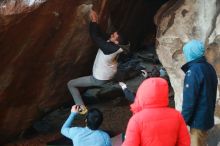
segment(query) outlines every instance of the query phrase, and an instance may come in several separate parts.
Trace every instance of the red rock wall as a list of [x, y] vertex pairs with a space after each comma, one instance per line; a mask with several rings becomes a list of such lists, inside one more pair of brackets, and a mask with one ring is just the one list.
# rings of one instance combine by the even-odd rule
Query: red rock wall
[[[146, 1], [120, 0], [115, 1], [101, 0], [47, 0], [46, 2], [28, 7], [22, 3], [21, 5], [22, 0], [17, 0], [15, 5], [5, 3], [6, 7], [0, 9], [0, 56], [1, 60], [0, 75], [0, 142], [11, 140], [24, 132], [27, 128], [31, 126], [34, 121], [46, 113], [68, 101], [72, 101], [72, 98], [67, 90], [66, 84], [70, 79], [90, 74], [93, 62], [97, 49], [91, 41], [88, 31], [88, 4], [93, 3], [95, 4], [94, 8], [100, 13], [100, 22], [103, 29], [113, 26], [125, 33], [132, 43], [132, 49], [137, 50], [146, 37], [151, 39], [155, 34], [155, 27], [153, 23], [153, 16], [156, 11], [165, 0], [155, 2], [155, 0]], [[111, 18], [111, 24], [108, 23], [109, 18]]]
[[12, 137], [19, 134], [32, 124], [31, 123], [43, 114], [60, 105], [68, 100], [71, 100], [71, 96], [67, 93], [66, 82], [72, 78], [88, 74], [90, 70], [94, 56], [97, 50], [93, 47], [88, 32], [88, 25], [87, 18], [78, 12], [78, 6], [84, 1], [79, 1], [67, 0], [63, 1], [57, 0], [52, 1], [48, 1], [42, 4], [37, 8], [31, 11], [10, 15], [1, 15], [1, 20], [0, 33], [0, 56], [1, 60], [0, 77], [0, 118], [0, 134], [1, 140], [5, 140], [8, 137]]

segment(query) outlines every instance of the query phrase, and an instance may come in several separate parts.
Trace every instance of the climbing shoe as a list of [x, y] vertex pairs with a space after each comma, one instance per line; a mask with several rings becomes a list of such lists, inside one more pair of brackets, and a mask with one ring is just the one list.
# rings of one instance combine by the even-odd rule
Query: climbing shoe
[[84, 115], [88, 112], [87, 108], [83, 105], [80, 105], [80, 107], [78, 111], [80, 115]]

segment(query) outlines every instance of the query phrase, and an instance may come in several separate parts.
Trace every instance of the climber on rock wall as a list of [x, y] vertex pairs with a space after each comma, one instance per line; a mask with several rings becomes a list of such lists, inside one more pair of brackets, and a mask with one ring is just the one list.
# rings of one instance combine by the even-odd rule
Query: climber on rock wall
[[130, 44], [122, 35], [121, 32], [117, 31], [112, 33], [108, 39], [105, 38], [105, 36], [100, 29], [98, 25], [98, 17], [95, 11], [91, 10], [90, 15], [91, 22], [90, 23], [90, 34], [92, 39], [96, 44], [99, 48], [94, 62], [92, 75], [82, 77], [71, 80], [68, 83], [68, 88], [74, 100], [75, 104], [85, 105], [84, 104], [84, 103], [77, 87], [81, 87], [98, 86], [102, 85], [107, 82], [111, 80], [117, 71], [117, 67], [118, 63], [117, 61], [118, 55], [123, 52], [128, 51]]

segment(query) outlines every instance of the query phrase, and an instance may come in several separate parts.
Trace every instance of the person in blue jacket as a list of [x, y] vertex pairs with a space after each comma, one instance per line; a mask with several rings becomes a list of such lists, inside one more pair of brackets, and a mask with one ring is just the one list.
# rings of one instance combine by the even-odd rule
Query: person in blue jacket
[[71, 111], [71, 113], [68, 118], [63, 125], [61, 129], [61, 134], [68, 138], [72, 140], [74, 146], [111, 146], [111, 140], [109, 136], [106, 132], [103, 131], [98, 129], [101, 124], [103, 120], [103, 117], [102, 112], [95, 108], [89, 109], [85, 120], [87, 125], [86, 127], [71, 127], [72, 122], [77, 114], [78, 114], [80, 110], [80, 106], [78, 105], [73, 105]]
[[184, 45], [183, 50], [184, 55], [187, 63], [181, 67], [185, 74], [183, 92], [182, 114], [186, 123], [190, 126], [191, 142], [191, 146], [206, 146], [207, 135], [207, 131], [214, 126], [214, 114], [216, 101], [217, 83], [217, 77], [216, 72], [212, 65], [207, 62], [205, 56], [204, 57], [205, 50], [204, 46], [202, 42], [197, 40], [191, 40]]

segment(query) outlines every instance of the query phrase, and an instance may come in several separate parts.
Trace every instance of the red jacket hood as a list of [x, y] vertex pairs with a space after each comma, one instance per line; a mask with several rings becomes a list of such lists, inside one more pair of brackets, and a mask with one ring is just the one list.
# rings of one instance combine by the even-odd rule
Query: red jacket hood
[[136, 113], [142, 110], [142, 109], [156, 107], [164, 107], [168, 106], [168, 84], [166, 80], [162, 78], [158, 77], [154, 77], [156, 78], [151, 78], [144, 80], [140, 86], [139, 87], [136, 94], [135, 100], [133, 104], [131, 104], [131, 111], [134, 113]]

